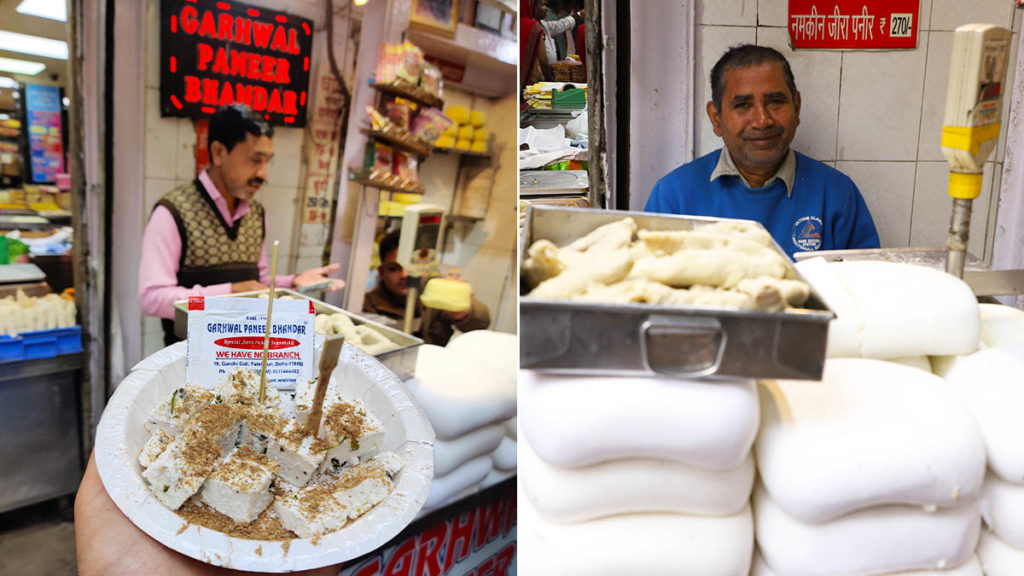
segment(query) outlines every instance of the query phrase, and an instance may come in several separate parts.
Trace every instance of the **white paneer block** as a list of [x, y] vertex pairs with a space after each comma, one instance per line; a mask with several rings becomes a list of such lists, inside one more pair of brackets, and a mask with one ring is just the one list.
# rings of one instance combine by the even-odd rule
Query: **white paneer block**
[[283, 526], [292, 531], [302, 538], [313, 538], [339, 529], [347, 523], [348, 519], [347, 509], [335, 499], [330, 491], [319, 485], [314, 485], [296, 490], [288, 490], [276, 498], [273, 503], [274, 511]]
[[[316, 380], [310, 380], [296, 383], [294, 402], [295, 408], [295, 418], [298, 423], [304, 426], [307, 424], [309, 414], [312, 409], [316, 387]], [[323, 406], [328, 406], [341, 400], [341, 398], [334, 381], [329, 380], [327, 389], [325, 395]]]
[[994, 304], [978, 304], [981, 317], [981, 343], [987, 348], [1015, 348], [1024, 346], [1024, 311], [1009, 306]]
[[1024, 483], [1024, 420], [1021, 416], [1021, 408], [1024, 404], [1024, 381], [1020, 378], [1024, 371], [1024, 355], [1012, 353], [1008, 350], [996, 348], [981, 351], [966, 357], [957, 358], [945, 377], [966, 402], [975, 418], [986, 443], [989, 467], [1004, 480], [1014, 483]]
[[346, 509], [349, 519], [353, 520], [364, 514], [388, 497], [394, 485], [386, 476], [378, 476], [370, 478], [366, 478], [354, 486], [333, 492], [334, 498]]
[[499, 447], [505, 437], [505, 431], [502, 423], [496, 423], [470, 432], [450, 441], [436, 440], [434, 446], [434, 457], [435, 461], [434, 476], [443, 476], [454, 469], [479, 456], [491, 453]]
[[279, 463], [243, 445], [231, 452], [217, 466], [204, 485], [200, 494], [203, 501], [216, 510], [237, 522], [246, 523], [253, 521], [264, 511], [274, 498], [271, 487], [279, 467]]
[[[984, 576], [981, 566], [977, 556], [972, 556], [968, 562], [956, 568], [940, 570], [906, 571], [894, 572], [886, 573], [886, 576]], [[755, 551], [754, 560], [750, 576], [784, 576], [773, 570], [764, 560], [759, 551]]]
[[163, 428], [156, 428], [147, 441], [139, 455], [139, 462], [142, 468], [148, 468], [159, 456], [163, 452], [173, 439]]
[[517, 468], [517, 442], [512, 438], [505, 436], [497, 448], [491, 453], [491, 457], [495, 470], [503, 472], [515, 472]]
[[514, 389], [518, 367], [518, 336], [514, 334], [490, 330], [475, 330], [454, 337], [446, 346], [449, 354], [458, 362], [481, 362], [487, 366], [486, 372], [481, 374], [482, 377], [499, 379], [507, 385], [511, 385]]
[[977, 350], [980, 334], [980, 319], [976, 297], [963, 281], [942, 271], [916, 265], [877, 261], [855, 261], [835, 262], [825, 265], [831, 270], [822, 270], [820, 261], [815, 260], [798, 263], [797, 268], [839, 317], [830, 327], [828, 355], [885, 359], [925, 355], [937, 356], [967, 354]]
[[980, 492], [985, 470], [985, 444], [972, 415], [951, 386], [939, 377], [917, 369], [879, 360], [834, 358], [826, 361], [822, 382], [792, 381], [768, 382], [761, 386], [762, 428], [755, 448], [760, 476], [772, 498], [789, 515], [806, 522], [822, 522], [856, 510], [884, 504], [901, 504], [952, 507], [974, 499]]
[[346, 400], [338, 400], [330, 404], [324, 404], [319, 436], [329, 447], [322, 466], [338, 468], [366, 455], [376, 453], [382, 448], [385, 436], [385, 429], [377, 417], [358, 399]]
[[754, 492], [754, 513], [758, 546], [766, 561], [780, 574], [798, 574], [802, 576], [864, 576], [914, 570], [939, 570], [962, 565], [970, 559], [978, 539], [980, 528], [980, 518], [974, 502], [966, 502], [961, 507], [940, 509], [929, 513], [920, 507], [902, 506], [882, 506], [859, 511], [822, 523], [805, 523], [787, 514], [771, 499], [760, 485]]
[[546, 463], [536, 456], [526, 441], [519, 444], [520, 454], [520, 481], [523, 493], [529, 498], [532, 506], [546, 521], [554, 523], [574, 523], [619, 514], [650, 512], [669, 512], [708, 516], [727, 516], [737, 513], [746, 506], [753, 486], [755, 470], [753, 457], [749, 454], [736, 469], [722, 471], [705, 470], [674, 461], [643, 459], [616, 460], [579, 468], [561, 468]]
[[267, 384], [264, 390], [264, 398], [262, 403], [259, 402], [260, 376], [257, 372], [247, 369], [235, 369], [217, 384], [215, 391], [217, 401], [229, 404], [254, 405], [259, 404], [265, 408], [281, 412], [281, 397], [277, 389]]
[[284, 429], [289, 421], [283, 418], [273, 409], [268, 409], [258, 406], [246, 406], [238, 408], [243, 417], [240, 427], [237, 445], [246, 446], [261, 454], [266, 454], [271, 438]]
[[676, 514], [634, 514], [615, 516], [577, 524], [562, 525], [546, 523], [529, 505], [526, 498], [519, 498], [517, 528], [517, 571], [528, 576], [747, 576], [750, 565], [754, 538], [753, 523], [749, 506], [736, 515], [723, 517], [707, 517]]
[[305, 486], [312, 477], [324, 459], [326, 452], [326, 446], [321, 439], [312, 436], [305, 433], [304, 427], [294, 422], [290, 422], [285, 428], [282, 434], [272, 436], [267, 447], [267, 456], [279, 463], [280, 467], [278, 474], [281, 478], [295, 486], [300, 487]]
[[170, 509], [175, 510], [198, 491], [219, 460], [233, 448], [239, 430], [238, 413], [231, 407], [219, 404], [211, 404], [199, 410], [181, 432], [143, 473], [143, 477], [149, 482], [151, 491], [158, 500]]
[[754, 380], [740, 380], [707, 382], [647, 377], [585, 377], [557, 376], [522, 370], [519, 378], [520, 426], [538, 456], [550, 464], [565, 467], [576, 467], [625, 458], [668, 459], [711, 470], [731, 470], [740, 465], [747, 456], [757, 432], [760, 414]]
[[505, 421], [506, 435], [512, 439], [517, 441], [518, 421], [517, 417], [513, 417]]
[[978, 547], [977, 553], [986, 576], [1019, 576], [1024, 573], [1024, 549], [1015, 547], [1007, 543], [991, 532], [986, 531], [982, 534]]
[[163, 430], [172, 437], [177, 436], [182, 430], [193, 414], [202, 408], [214, 402], [215, 395], [208, 390], [191, 384], [187, 384], [177, 389], [167, 398], [158, 405], [149, 416], [145, 424], [146, 430], [153, 432], [158, 429]]
[[980, 504], [982, 516], [987, 524], [1000, 539], [1015, 547], [1024, 549], [1024, 485], [1008, 483], [991, 472], [986, 477]]
[[451, 440], [480, 427], [506, 420], [516, 414], [516, 394], [515, 379], [489, 377], [495, 370], [483, 360], [466, 361], [438, 346], [423, 345], [418, 348], [416, 376], [405, 383], [420, 405], [430, 421], [438, 439]]
[[917, 356], [913, 357], [899, 358], [888, 360], [890, 362], [903, 365], [921, 370], [928, 373], [932, 373], [932, 367], [928, 356]]

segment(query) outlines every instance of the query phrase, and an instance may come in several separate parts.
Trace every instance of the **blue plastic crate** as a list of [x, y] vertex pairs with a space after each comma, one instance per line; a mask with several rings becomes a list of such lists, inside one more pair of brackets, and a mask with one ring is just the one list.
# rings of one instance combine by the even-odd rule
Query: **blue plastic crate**
[[4, 335], [0, 335], [0, 362], [22, 361], [25, 357], [24, 345], [21, 338]]
[[57, 338], [53, 329], [20, 333], [24, 346], [24, 359], [30, 359], [54, 357], [58, 355]]
[[50, 331], [54, 333], [57, 339], [58, 355], [78, 353], [83, 351], [82, 340], [82, 329], [80, 325], [69, 326], [71, 327], [60, 328]]

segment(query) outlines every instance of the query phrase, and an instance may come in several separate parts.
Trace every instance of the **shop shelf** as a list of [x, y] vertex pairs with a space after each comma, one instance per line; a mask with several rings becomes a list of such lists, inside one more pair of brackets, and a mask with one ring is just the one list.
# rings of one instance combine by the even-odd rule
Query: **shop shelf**
[[370, 172], [362, 171], [360, 172], [349, 172], [349, 179], [360, 184], [388, 191], [420, 194], [424, 194], [424, 187], [418, 182], [414, 182], [399, 178], [393, 175], [382, 174], [375, 172]]
[[41, 331], [27, 332], [19, 334], [24, 344], [24, 359], [48, 358], [58, 356], [57, 336], [50, 330], [43, 330]]
[[0, 362], [22, 361], [25, 357], [24, 344], [21, 338], [4, 335], [0, 335]]
[[374, 139], [393, 146], [401, 150], [415, 154], [421, 157], [426, 157], [431, 153], [432, 147], [428, 144], [415, 137], [406, 130], [395, 126], [390, 129], [376, 130], [365, 128], [361, 129], [361, 132]]
[[69, 327], [56, 329], [52, 331], [55, 335], [57, 339], [58, 354], [62, 355], [83, 352], [82, 341], [82, 332], [80, 324]]
[[370, 86], [379, 91], [411, 100], [429, 107], [433, 107], [439, 109], [443, 108], [443, 100], [436, 96], [427, 92], [420, 87], [401, 80], [396, 80], [390, 83], [381, 83], [371, 82]]

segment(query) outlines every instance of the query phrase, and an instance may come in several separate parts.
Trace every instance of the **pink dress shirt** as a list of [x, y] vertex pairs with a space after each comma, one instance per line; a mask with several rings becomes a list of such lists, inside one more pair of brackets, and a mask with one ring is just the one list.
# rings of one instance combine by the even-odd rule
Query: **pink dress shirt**
[[[191, 287], [177, 286], [177, 276], [182, 246], [177, 226], [170, 211], [162, 206], [157, 206], [153, 211], [144, 231], [141, 262], [139, 269], [139, 293], [142, 310], [146, 315], [174, 319], [173, 303], [191, 296], [213, 296], [231, 293], [231, 283], [225, 283], [206, 286], [196, 285]], [[237, 201], [234, 216], [228, 212], [227, 202], [204, 170], [199, 176], [199, 180], [207, 190], [225, 221], [232, 224], [250, 211], [250, 204], [245, 200]], [[266, 252], [266, 238], [258, 265], [261, 283], [269, 285], [269, 273]], [[279, 288], [291, 288], [294, 275], [277, 275], [275, 285]]]

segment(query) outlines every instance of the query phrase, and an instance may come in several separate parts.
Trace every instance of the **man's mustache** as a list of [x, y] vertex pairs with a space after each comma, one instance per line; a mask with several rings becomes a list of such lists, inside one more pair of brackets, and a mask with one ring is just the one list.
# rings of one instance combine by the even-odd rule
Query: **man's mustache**
[[250, 186], [258, 186], [256, 187], [262, 186], [265, 182], [266, 181], [262, 178], [256, 177], [257, 178], [252, 178], [248, 180], [247, 184]]
[[782, 126], [770, 129], [762, 130], [748, 130], [741, 133], [741, 137], [748, 140], [759, 139], [774, 138], [782, 136], [784, 132]]

